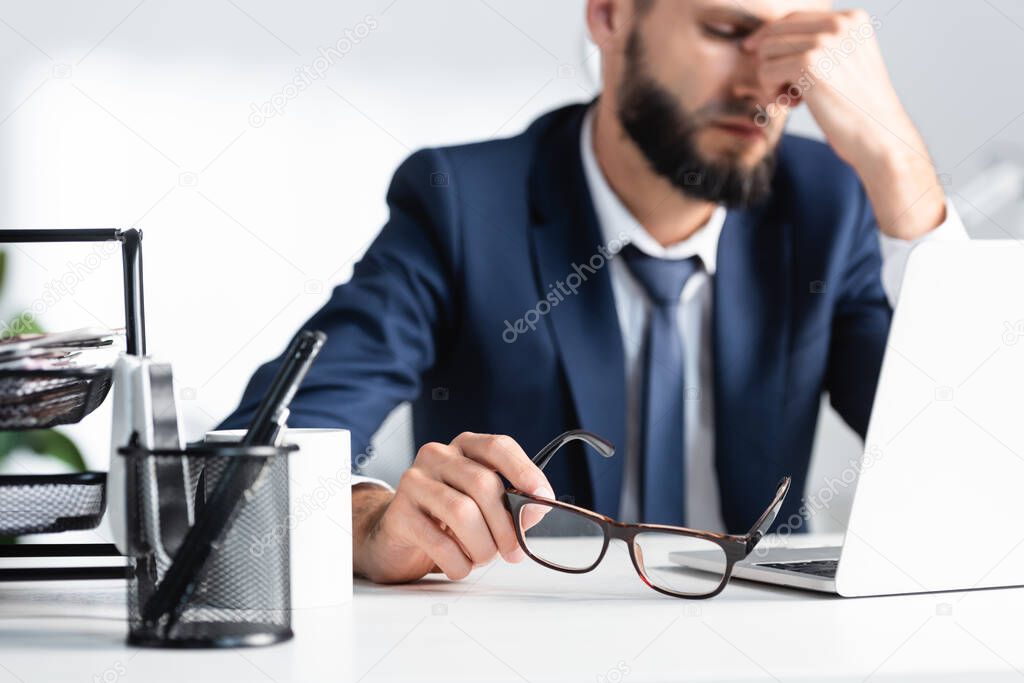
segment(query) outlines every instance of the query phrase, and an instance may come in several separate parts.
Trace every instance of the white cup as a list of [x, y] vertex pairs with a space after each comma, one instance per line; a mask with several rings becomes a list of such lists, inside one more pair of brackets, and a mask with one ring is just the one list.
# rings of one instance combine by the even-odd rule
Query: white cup
[[[283, 443], [299, 445], [299, 450], [288, 455], [290, 510], [288, 524], [290, 540], [291, 602], [293, 609], [307, 609], [338, 606], [352, 601], [351, 470], [350, 432], [339, 429], [289, 429], [285, 433]], [[238, 442], [246, 430], [220, 430], [207, 433], [206, 441], [210, 443]]]

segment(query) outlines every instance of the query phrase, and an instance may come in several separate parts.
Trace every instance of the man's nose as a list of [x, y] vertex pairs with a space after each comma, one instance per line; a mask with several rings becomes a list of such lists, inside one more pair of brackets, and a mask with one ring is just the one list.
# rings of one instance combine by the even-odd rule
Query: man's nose
[[737, 99], [750, 100], [762, 105], [769, 103], [778, 93], [767, 91], [762, 84], [758, 73], [759, 63], [755, 52], [742, 49], [736, 59], [732, 84], [732, 95]]

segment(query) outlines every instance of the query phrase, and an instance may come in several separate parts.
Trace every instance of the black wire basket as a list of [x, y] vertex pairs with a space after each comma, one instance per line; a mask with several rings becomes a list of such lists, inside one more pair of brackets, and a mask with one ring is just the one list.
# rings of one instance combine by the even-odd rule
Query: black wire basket
[[105, 492], [106, 474], [97, 471], [62, 475], [12, 475], [0, 476], [0, 536], [51, 533], [95, 528], [100, 524], [105, 508]]
[[[12, 369], [0, 370], [0, 431], [42, 429], [79, 422], [102, 403], [110, 389], [112, 372], [111, 368], [71, 368], [55, 370], [30, 370]], [[118, 241], [122, 245], [127, 354], [145, 355], [145, 335], [142, 278], [141, 234], [138, 230], [96, 229], [41, 229], [37, 230], [0, 230], [0, 243], [52, 243]]]
[[0, 370], [0, 430], [45, 429], [60, 425], [75, 424], [92, 412], [105, 400], [112, 383], [112, 370], [108, 368], [86, 368], [80, 369], [36, 370]]
[[[106, 477], [104, 473], [87, 472], [67, 475], [10, 475], [0, 477], [0, 535], [9, 536], [96, 528], [100, 522], [106, 507]], [[112, 368], [95, 367], [46, 370], [0, 369], [0, 431], [44, 429], [79, 422], [102, 404], [112, 387]], [[141, 241], [142, 233], [135, 229], [60, 229], [0, 230], [0, 243], [57, 243], [118, 241], [121, 245], [127, 354], [142, 356], [146, 354]], [[0, 581], [19, 580], [125, 578], [127, 573], [122, 566], [55, 568], [36, 567], [0, 570]], [[117, 553], [111, 544], [90, 543], [73, 545], [61, 544], [25, 546], [12, 556], [45, 558], [64, 555], [106, 557]]]

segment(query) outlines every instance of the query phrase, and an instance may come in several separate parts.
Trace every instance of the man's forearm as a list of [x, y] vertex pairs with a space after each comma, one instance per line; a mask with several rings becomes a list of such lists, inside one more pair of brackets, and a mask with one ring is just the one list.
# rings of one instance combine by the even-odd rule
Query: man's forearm
[[907, 240], [917, 239], [940, 225], [945, 219], [945, 194], [929, 157], [920, 155], [908, 149], [902, 152], [898, 150], [862, 164], [857, 170], [875, 214], [880, 230], [891, 237]]

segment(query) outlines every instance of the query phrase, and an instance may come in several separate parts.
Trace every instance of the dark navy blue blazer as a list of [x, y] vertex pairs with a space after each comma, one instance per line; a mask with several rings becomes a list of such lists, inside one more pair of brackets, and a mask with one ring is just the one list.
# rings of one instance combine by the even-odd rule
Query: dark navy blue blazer
[[[391, 218], [356, 267], [350, 282], [336, 287], [328, 303], [303, 326], [326, 331], [329, 340], [293, 402], [290, 426], [350, 428], [354, 453], [361, 453], [386, 415], [400, 402], [412, 401], [415, 443], [447, 442], [463, 430], [512, 435], [530, 454], [565, 429], [583, 427], [624, 445], [626, 407], [623, 351], [608, 268], [595, 270], [574, 296], [567, 296], [511, 344], [506, 322], [520, 319], [578, 266], [599, 252], [600, 234], [580, 161], [580, 134], [585, 105], [574, 105], [546, 114], [513, 138], [415, 152], [398, 168], [387, 194]], [[713, 335], [716, 464], [723, 515], [729, 532], [746, 531], [769, 501], [780, 476], [793, 476], [793, 489], [779, 522], [798, 510], [805, 481], [822, 391], [852, 428], [864, 436], [892, 313], [880, 282], [881, 262], [874, 216], [856, 175], [825, 144], [786, 135], [781, 142], [772, 196], [759, 207], [729, 211], [720, 239], [714, 284]], [[604, 459], [581, 446], [555, 458], [546, 471], [557, 493], [607, 515], [617, 514], [624, 458]], [[280, 359], [258, 368], [225, 428], [246, 426]]]

